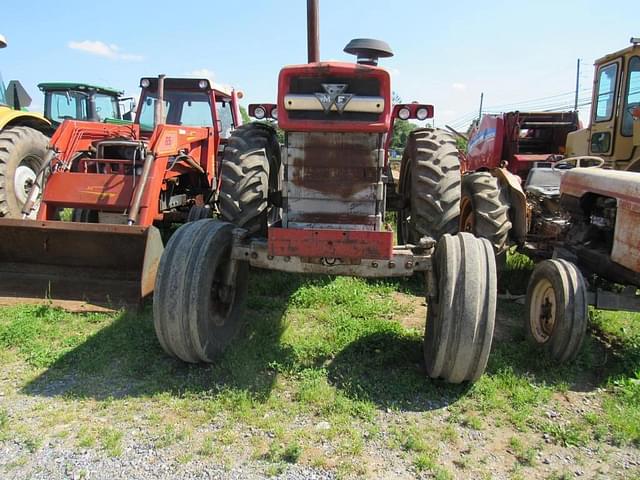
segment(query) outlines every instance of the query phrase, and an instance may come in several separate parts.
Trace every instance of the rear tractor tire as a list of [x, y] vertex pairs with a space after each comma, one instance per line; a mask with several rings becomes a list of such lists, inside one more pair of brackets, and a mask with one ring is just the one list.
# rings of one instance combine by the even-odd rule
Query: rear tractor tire
[[403, 202], [403, 207], [398, 214], [398, 244], [418, 244], [421, 238], [427, 236], [437, 241], [445, 234], [455, 234], [458, 230], [460, 207], [460, 164], [456, 142], [453, 136], [447, 132], [430, 127], [411, 131], [403, 156], [400, 175], [399, 192]]
[[481, 239], [465, 232], [453, 236], [444, 234], [435, 248], [434, 269], [436, 282], [435, 291], [430, 292], [424, 341], [424, 355], [427, 374], [433, 378], [441, 378], [450, 383], [473, 382], [479, 379], [485, 370], [491, 349], [494, 328], [497, 296], [497, 277], [495, 259], [492, 247], [486, 239]]
[[492, 245], [496, 254], [503, 254], [508, 247], [509, 232], [512, 226], [509, 216], [509, 204], [508, 191], [500, 187], [498, 179], [489, 172], [475, 172], [463, 176], [460, 213], [460, 230], [472, 233], [479, 237], [486, 238]]
[[[22, 209], [38, 173], [44, 165], [49, 139], [41, 132], [30, 127], [20, 126], [6, 128], [0, 132], [0, 217], [15, 218], [22, 218]], [[34, 208], [28, 218], [36, 218], [38, 208]]]
[[219, 199], [219, 206], [222, 219], [248, 230], [251, 235], [265, 236], [268, 225], [279, 220], [279, 207], [270, 203], [270, 198], [275, 198], [281, 189], [280, 173], [280, 149], [275, 130], [269, 126], [257, 123], [251, 123], [240, 127], [233, 132], [225, 149], [221, 170], [222, 178]]
[[153, 314], [155, 331], [162, 348], [170, 355], [189, 363], [214, 362], [236, 336], [242, 326], [242, 312], [248, 286], [248, 263], [236, 262], [234, 267], [231, 256], [234, 225], [212, 219], [204, 219], [184, 224], [176, 231], [169, 241], [162, 255], [158, 269], [153, 298]]
[[580, 271], [574, 264], [567, 260], [544, 260], [536, 266], [529, 281], [526, 299], [526, 335], [530, 343], [543, 349], [550, 358], [558, 363], [565, 363], [574, 360], [578, 354], [585, 336], [588, 318], [587, 293], [584, 279]]

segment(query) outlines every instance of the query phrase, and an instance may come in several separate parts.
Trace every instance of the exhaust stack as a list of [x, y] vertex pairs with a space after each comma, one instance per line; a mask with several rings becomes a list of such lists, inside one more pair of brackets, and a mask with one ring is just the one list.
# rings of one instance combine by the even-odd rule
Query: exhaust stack
[[307, 0], [307, 25], [308, 47], [308, 63], [314, 63], [319, 62], [319, 9], [318, 4], [319, 0]]

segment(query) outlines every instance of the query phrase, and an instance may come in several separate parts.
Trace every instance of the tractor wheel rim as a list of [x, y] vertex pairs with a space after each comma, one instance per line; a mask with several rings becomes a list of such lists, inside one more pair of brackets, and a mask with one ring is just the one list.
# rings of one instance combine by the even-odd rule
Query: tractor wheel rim
[[[14, 188], [15, 196], [19, 206], [22, 208], [27, 201], [31, 189], [36, 180], [37, 175], [33, 168], [28, 164], [32, 163], [28, 159], [24, 159], [16, 169], [14, 176]], [[37, 206], [39, 202], [36, 202], [35, 207], [27, 218], [35, 218], [35, 214], [37, 211]], [[36, 195], [39, 196], [40, 192], [40, 188], [36, 186]]]
[[530, 330], [534, 338], [537, 343], [543, 343], [547, 342], [553, 333], [556, 323], [556, 308], [557, 302], [554, 288], [550, 281], [546, 279], [541, 279], [535, 286], [532, 293], [529, 316], [530, 326]]
[[475, 233], [475, 218], [473, 214], [473, 208], [470, 199], [467, 197], [463, 197], [461, 201], [460, 210], [460, 230], [466, 232]]

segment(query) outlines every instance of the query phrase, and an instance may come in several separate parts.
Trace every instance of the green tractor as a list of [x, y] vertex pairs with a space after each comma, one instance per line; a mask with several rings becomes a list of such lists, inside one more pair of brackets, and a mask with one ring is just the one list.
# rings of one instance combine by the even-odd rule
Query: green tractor
[[[5, 85], [0, 74], [0, 217], [21, 218], [21, 211], [30, 190], [47, 157], [49, 139], [61, 123], [66, 119], [89, 121], [124, 122], [131, 113], [122, 114], [123, 92], [114, 89], [78, 83], [42, 83], [38, 86], [45, 96], [45, 105], [44, 114], [26, 111], [31, 102], [31, 98], [19, 82], [14, 80]], [[0, 34], [0, 49], [8, 46], [4, 36]], [[35, 218], [36, 210], [31, 214]]]

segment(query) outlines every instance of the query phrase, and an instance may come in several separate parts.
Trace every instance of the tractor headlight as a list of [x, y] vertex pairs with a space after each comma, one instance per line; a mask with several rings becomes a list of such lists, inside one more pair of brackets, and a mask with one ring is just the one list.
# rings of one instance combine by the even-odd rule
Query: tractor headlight
[[145, 78], [143, 80], [142, 78], [140, 85], [144, 88], [148, 88], [150, 86], [150, 82], [149, 79]]
[[198, 87], [201, 89], [205, 89], [208, 87], [209, 83], [207, 80], [200, 80], [198, 83]]
[[265, 118], [266, 114], [265, 108], [261, 106], [257, 106], [254, 110], [254, 117], [258, 119], [262, 119]]
[[409, 119], [411, 114], [410, 109], [406, 107], [402, 107], [398, 112], [398, 116], [401, 120], [405, 120]]
[[274, 107], [271, 111], [270, 115], [273, 119], [277, 120], [278, 118], [278, 111], [277, 107]]
[[423, 107], [424, 108], [418, 108], [416, 111], [416, 118], [419, 120], [424, 120], [428, 118], [428, 109]]

